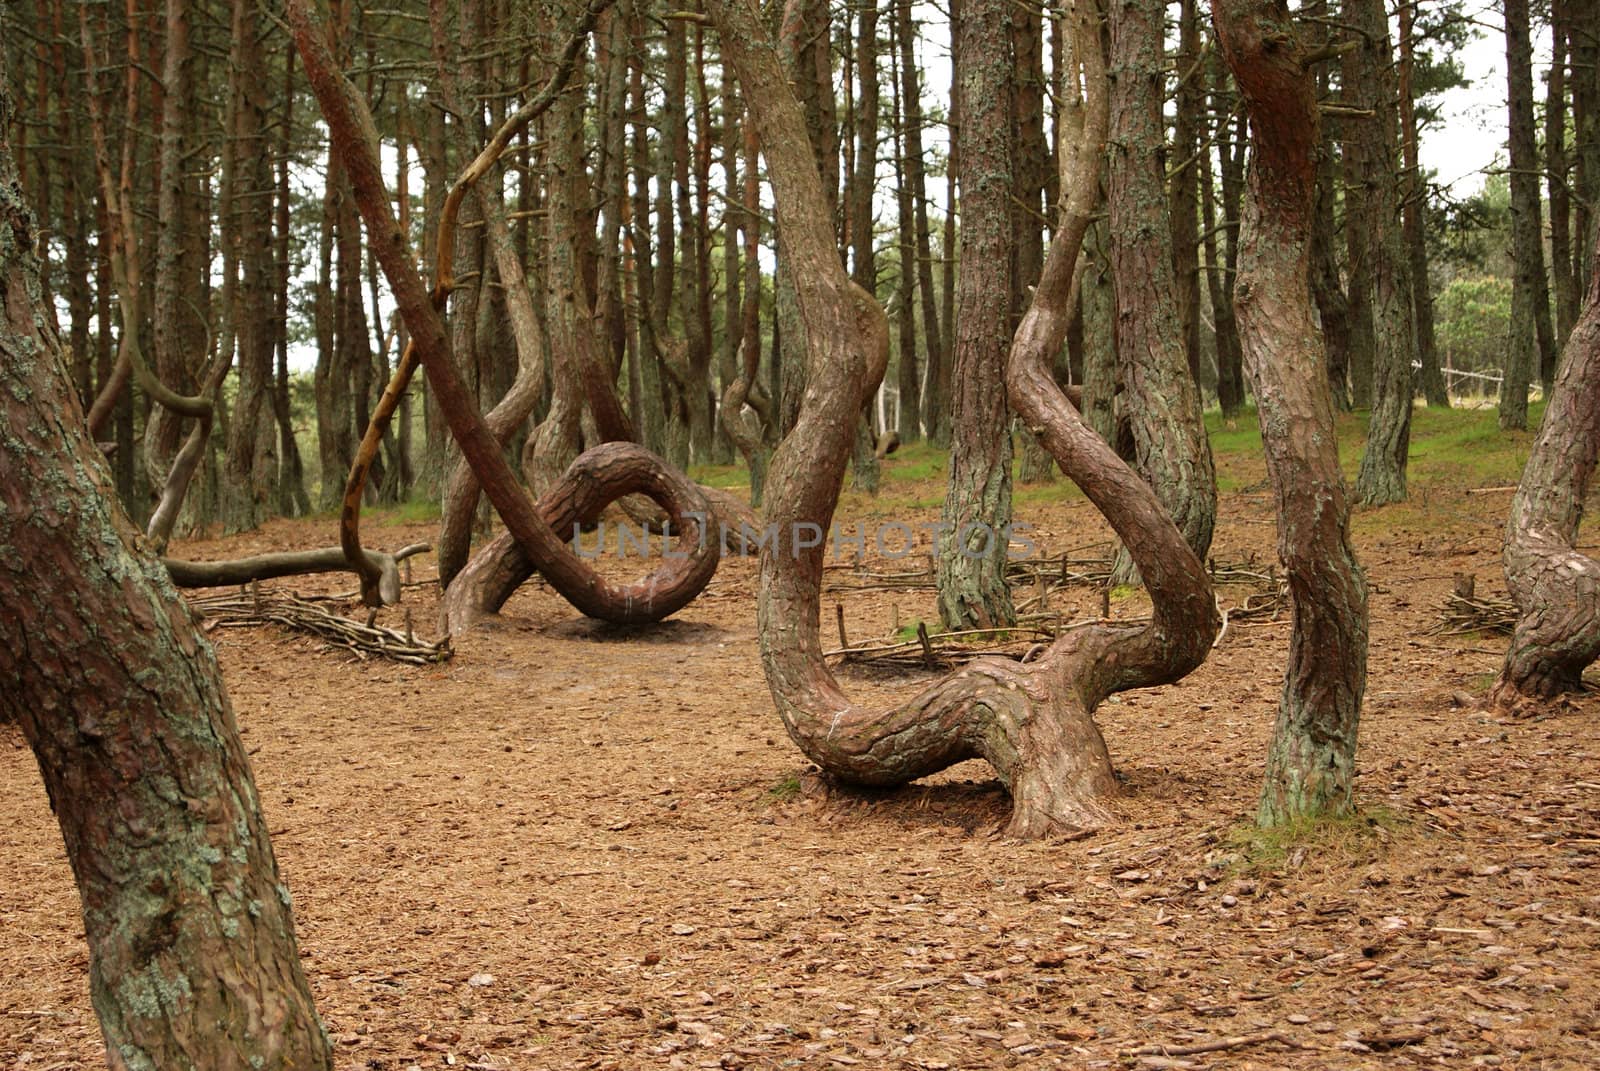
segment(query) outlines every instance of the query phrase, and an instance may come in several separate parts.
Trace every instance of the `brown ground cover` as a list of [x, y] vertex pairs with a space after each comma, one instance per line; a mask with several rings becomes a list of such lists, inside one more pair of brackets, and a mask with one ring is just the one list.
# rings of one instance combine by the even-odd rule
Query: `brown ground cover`
[[[1515, 720], [1456, 705], [1457, 693], [1483, 694], [1500, 662], [1502, 639], [1427, 635], [1456, 573], [1474, 574], [1479, 593], [1500, 592], [1498, 536], [1508, 494], [1434, 488], [1411, 505], [1357, 516], [1357, 547], [1372, 584], [1372, 659], [1359, 763], [1363, 818], [1289, 844], [1248, 841], [1288, 628], [1284, 618], [1233, 622], [1209, 663], [1180, 685], [1118, 697], [1099, 716], [1126, 788], [1117, 829], [1077, 841], [1017, 845], [999, 838], [1008, 800], [978, 762], [893, 794], [832, 790], [812, 776], [775, 717], [756, 657], [753, 562], [727, 560], [703, 597], [661, 627], [618, 629], [586, 621], [535, 580], [509, 604], [507, 619], [464, 639], [451, 663], [425, 668], [355, 660], [271, 628], [213, 630], [285, 877], [294, 894], [302, 953], [342, 1068], [815, 1068], [1600, 1066], [1600, 700], [1583, 696]], [[103, 1066], [75, 892], [33, 759], [13, 727], [0, 727], [0, 1065], [38, 1070]], [[1272, 560], [1271, 507], [1261, 488], [1224, 495], [1215, 558]], [[931, 591], [838, 592], [852, 641], [935, 615]], [[1091, 545], [1105, 529], [1080, 497], [1028, 510], [1042, 554]], [[201, 558], [327, 543], [332, 524], [279, 521], [246, 537], [186, 543], [179, 552]], [[887, 695], [915, 688], [916, 673], [844, 666], [850, 688]], [[368, 521], [368, 540], [388, 546], [431, 537], [430, 526]], [[848, 497], [845, 522], [936, 518]], [[1052, 607], [1068, 619], [1098, 610], [1098, 595], [1082, 589], [1057, 594]], [[406, 594], [419, 633], [433, 633], [434, 597], [420, 584]], [[350, 589], [348, 577], [279, 582], [301, 593]], [[1239, 606], [1247, 591], [1222, 587], [1223, 606]]]

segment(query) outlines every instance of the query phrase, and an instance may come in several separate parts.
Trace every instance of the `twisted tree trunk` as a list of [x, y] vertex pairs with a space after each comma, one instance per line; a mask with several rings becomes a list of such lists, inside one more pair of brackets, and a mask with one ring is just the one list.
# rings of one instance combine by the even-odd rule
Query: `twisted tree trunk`
[[[666, 580], [618, 589], [603, 579], [550, 527], [519, 483], [456, 370], [444, 325], [422, 281], [405, 235], [394, 221], [378, 160], [375, 129], [365, 102], [340, 73], [330, 47], [326, 23], [312, 11], [312, 0], [290, 0], [287, 10], [308, 77], [329, 126], [333, 152], [344, 162], [377, 259], [389, 282], [435, 396], [465, 456], [478, 475], [485, 492], [510, 531], [554, 588], [584, 614], [617, 623], [653, 622], [676, 611], [693, 598], [714, 573], [719, 548], [692, 530], [684, 536], [695, 545], [688, 568], [668, 567]], [[567, 55], [576, 57], [585, 35], [609, 0], [592, 0], [578, 20], [578, 30], [568, 38]]]
[[1339, 463], [1323, 343], [1315, 321], [1308, 285], [1320, 138], [1315, 88], [1292, 20], [1279, 0], [1212, 0], [1219, 42], [1245, 100], [1255, 144], [1241, 233], [1236, 299], [1245, 363], [1255, 392], [1269, 475], [1277, 496], [1280, 559], [1286, 567], [1291, 601], [1290, 653], [1258, 818], [1263, 825], [1344, 812], [1351, 806], [1357, 729], [1366, 673], [1367, 623], [1365, 583], [1348, 541], [1348, 500]]
[[1504, 666], [1491, 695], [1496, 705], [1509, 706], [1521, 697], [1546, 698], [1581, 687], [1581, 672], [1600, 655], [1600, 563], [1575, 547], [1585, 499], [1600, 450], [1600, 322], [1600, 272], [1592, 275], [1583, 311], [1570, 334], [1542, 424], [1516, 494], [1508, 522], [1504, 558], [1508, 586], [1521, 611]]
[[[1092, 710], [1114, 691], [1178, 679], [1204, 659], [1217, 625], [1210, 585], [1204, 570], [1152, 493], [1077, 416], [1051, 375], [1051, 362], [1065, 335], [1072, 270], [1093, 201], [1099, 144], [1103, 144], [1106, 114], [1098, 47], [1082, 49], [1092, 106], [1066, 218], [1054, 239], [1032, 307], [1019, 328], [1007, 373], [1012, 405], [1134, 550], [1154, 602], [1153, 618], [1146, 625], [1099, 624], [1067, 632], [1035, 663], [981, 660], [886, 712], [851, 704], [825, 666], [818, 632], [822, 548], [802, 548], [796, 534], [813, 526], [828, 530], [849, 456], [851, 430], [864, 395], [883, 371], [862, 343], [859, 306], [838, 257], [821, 183], [809, 153], [802, 115], [751, 0], [708, 0], [709, 9], [755, 113], [775, 188], [778, 223], [793, 270], [810, 385], [795, 428], [774, 458], [766, 515], [781, 545], [763, 548], [758, 619], [763, 664], [778, 710], [793, 740], [829, 775], [863, 785], [898, 785], [973, 756], [992, 764], [1013, 795], [1012, 836], [1035, 837], [1103, 825], [1116, 781]], [[1095, 21], [1079, 11], [1074, 26], [1085, 42], [1098, 42]]]

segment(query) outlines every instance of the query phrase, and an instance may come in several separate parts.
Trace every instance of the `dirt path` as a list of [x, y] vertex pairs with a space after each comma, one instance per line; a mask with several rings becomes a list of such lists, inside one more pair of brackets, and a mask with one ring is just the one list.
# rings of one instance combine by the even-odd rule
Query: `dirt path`
[[[1373, 649], [1360, 764], [1361, 800], [1381, 822], [1355, 825], [1316, 847], [1250, 868], [1237, 865], [1237, 832], [1254, 807], [1288, 628], [1284, 621], [1233, 625], [1209, 664], [1182, 685], [1119, 697], [1100, 717], [1126, 789], [1119, 829], [1079, 842], [1019, 845], [998, 839], [1008, 801], [977, 762], [886, 798], [830, 792], [812, 777], [775, 717], [757, 662], [751, 564], [727, 561], [706, 595], [662, 628], [618, 630], [587, 623], [536, 582], [509, 605], [510, 621], [472, 635], [440, 669], [360, 663], [270, 630], [213, 631], [253, 761], [320, 1009], [346, 1068], [802, 1068], [1600, 1066], [1596, 968], [1600, 961], [1600, 701], [1585, 697], [1534, 721], [1505, 722], [1451, 705], [1453, 691], [1484, 692], [1503, 641], [1420, 637], [1456, 571], [1476, 574], [1480, 591], [1498, 591], [1498, 502], [1436, 495], [1408, 514], [1363, 515], [1359, 551], [1373, 578]], [[12, 727], [0, 731], [0, 1067], [103, 1067], [73, 886], [32, 758]], [[1271, 560], [1272, 525], [1260, 495], [1226, 495], [1217, 558]], [[865, 637], [933, 613], [931, 593], [875, 592], [841, 596], [852, 634]], [[1035, 538], [1048, 550], [1088, 541], [1101, 526], [1081, 499], [1044, 509]], [[325, 542], [317, 525], [280, 522], [249, 538], [188, 545], [195, 557]], [[915, 680], [847, 669], [851, 688], [902, 695]], [[370, 539], [388, 545], [430, 536], [428, 528], [369, 525]], [[420, 632], [431, 632], [432, 597], [421, 587], [407, 593]], [[289, 585], [304, 592], [348, 586], [329, 577]], [[1182, 1051], [1243, 1037], [1222, 1052]]]

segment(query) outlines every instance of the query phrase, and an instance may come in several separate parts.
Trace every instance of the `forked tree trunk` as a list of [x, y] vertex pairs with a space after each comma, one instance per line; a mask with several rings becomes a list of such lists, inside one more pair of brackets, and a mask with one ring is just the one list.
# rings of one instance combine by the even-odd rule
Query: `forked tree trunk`
[[[976, 662], [897, 707], [879, 713], [851, 703], [825, 668], [818, 634], [822, 548], [801, 549], [795, 536], [811, 526], [828, 530], [848, 459], [850, 426], [881, 371], [859, 341], [861, 315], [838, 255], [820, 182], [809, 153], [802, 116], [751, 0], [709, 0], [708, 7], [755, 112], [775, 189], [777, 219], [794, 272], [811, 384], [794, 431], [774, 458], [767, 517], [782, 545], [763, 548], [758, 616], [761, 653], [769, 685], [791, 738], [831, 776], [868, 786], [901, 784], [973, 756], [992, 763], [1013, 794], [1012, 836], [1035, 837], [1102, 826], [1116, 781], [1092, 709], [1111, 692], [1179, 678], [1204, 659], [1217, 625], [1209, 579], [1152, 493], [1077, 416], [1051, 375], [1051, 362], [1065, 335], [1072, 269], [1093, 202], [1095, 163], [1106, 127], [1099, 49], [1086, 49], [1089, 92], [1097, 95], [1066, 219], [1053, 241], [1034, 303], [1019, 329], [1008, 372], [1012, 404], [1135, 551], [1154, 602], [1153, 618], [1146, 626], [1100, 624], [1067, 632], [1040, 660], [1026, 664], [997, 660]], [[1097, 41], [1094, 20], [1078, 17], [1076, 32]]]
[[1255, 392], [1268, 469], [1277, 500], [1280, 556], [1288, 578], [1291, 603], [1290, 652], [1258, 817], [1261, 825], [1277, 825], [1297, 818], [1341, 814], [1351, 806], [1358, 721], [1366, 674], [1367, 632], [1366, 588], [1348, 540], [1348, 500], [1340, 468], [1323, 345], [1312, 309], [1308, 282], [1320, 135], [1314, 83], [1293, 22], [1281, 0], [1212, 0], [1220, 46], [1244, 98], [1255, 145], [1241, 230], [1236, 302], [1245, 362]]
[[0, 290], [6, 297], [0, 336], [0, 472], [0, 597], [6, 608], [0, 622], [0, 717], [16, 720], [35, 753], [79, 888], [90, 955], [90, 990], [113, 1067], [232, 1071], [331, 1068], [331, 1046], [316, 1016], [295, 941], [288, 893], [279, 876], [246, 757], [214, 656], [158, 563], [135, 549], [139, 537], [110, 493], [109, 473], [70, 388], [56, 335], [45, 324], [31, 218], [22, 204], [4, 132], [12, 119], [10, 100], [0, 87]]
[[1508, 518], [1504, 561], [1508, 586], [1520, 610], [1504, 666], [1491, 695], [1496, 704], [1507, 707], [1520, 697], [1545, 698], [1580, 688], [1582, 671], [1600, 655], [1600, 561], [1575, 549], [1585, 499], [1600, 451], [1600, 290], [1600, 274], [1592, 275], [1583, 311], [1570, 334], [1542, 422]]

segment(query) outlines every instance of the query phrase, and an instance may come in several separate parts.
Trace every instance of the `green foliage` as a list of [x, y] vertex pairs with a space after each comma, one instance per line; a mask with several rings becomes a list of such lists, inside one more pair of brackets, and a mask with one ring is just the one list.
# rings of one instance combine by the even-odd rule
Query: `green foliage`
[[1436, 327], [1442, 362], [1448, 367], [1480, 372], [1500, 369], [1503, 364], [1510, 323], [1512, 283], [1509, 278], [1493, 275], [1476, 274], [1457, 277], [1444, 287], [1435, 300]]

